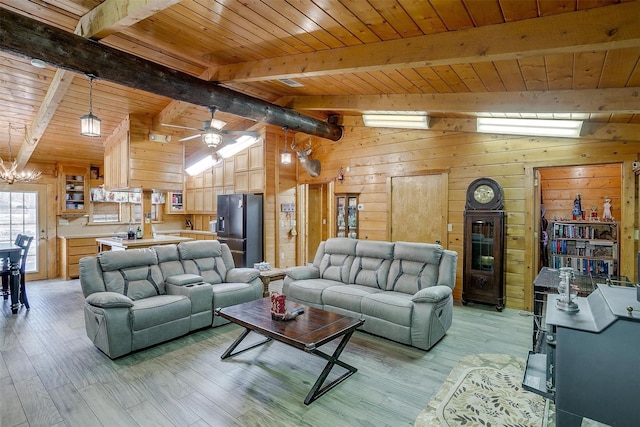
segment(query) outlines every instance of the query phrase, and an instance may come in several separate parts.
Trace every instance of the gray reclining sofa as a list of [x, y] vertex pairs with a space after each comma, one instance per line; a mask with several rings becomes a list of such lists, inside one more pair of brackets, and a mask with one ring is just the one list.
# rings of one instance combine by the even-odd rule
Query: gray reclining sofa
[[123, 251], [108, 251], [80, 259], [80, 282], [85, 299], [84, 314], [87, 335], [97, 347], [112, 359], [186, 334], [193, 330], [227, 323], [225, 319], [213, 315], [214, 309], [262, 298], [263, 287], [258, 270], [250, 268], [235, 268], [231, 253], [228, 246], [217, 241], [202, 240]]
[[458, 254], [435, 244], [360, 240], [347, 238], [331, 238], [319, 245], [312, 265], [287, 268], [282, 291], [289, 300], [330, 311], [365, 319], [361, 330], [421, 349], [428, 350], [442, 338], [452, 323], [453, 291], [456, 281], [456, 269]]

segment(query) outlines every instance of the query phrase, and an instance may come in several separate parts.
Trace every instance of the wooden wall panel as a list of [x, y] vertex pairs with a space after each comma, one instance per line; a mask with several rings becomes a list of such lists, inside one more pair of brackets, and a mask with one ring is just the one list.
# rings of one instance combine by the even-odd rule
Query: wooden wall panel
[[[312, 138], [313, 156], [322, 162], [322, 174], [315, 179], [302, 172], [298, 181], [306, 183], [333, 181], [340, 166], [345, 170], [343, 183], [335, 183], [335, 191], [360, 193], [360, 201], [367, 206], [360, 216], [360, 234], [364, 239], [387, 240], [388, 207], [385, 182], [387, 177], [439, 170], [448, 170], [448, 216], [452, 229], [444, 246], [459, 253], [456, 288], [453, 295], [458, 299], [462, 296], [463, 218], [466, 189], [473, 179], [486, 176], [496, 179], [503, 187], [507, 214], [506, 257], [507, 307], [531, 310], [532, 281], [538, 270], [534, 264], [537, 241], [534, 234], [538, 217], [534, 211], [537, 207], [532, 169], [549, 166], [588, 166], [609, 163], [623, 164], [624, 173], [615, 177], [608, 173], [603, 166], [597, 174], [607, 175], [600, 183], [594, 199], [602, 211], [602, 197], [616, 186], [624, 188], [620, 200], [614, 203], [614, 216], [620, 216], [627, 224], [621, 228], [621, 271], [630, 277], [634, 277], [636, 245], [633, 234], [637, 206], [634, 176], [630, 164], [638, 158], [638, 148], [624, 141], [605, 141], [594, 139], [539, 138], [428, 130], [422, 131], [352, 127], [345, 127], [345, 136], [339, 143]], [[572, 201], [575, 194], [568, 194]]]

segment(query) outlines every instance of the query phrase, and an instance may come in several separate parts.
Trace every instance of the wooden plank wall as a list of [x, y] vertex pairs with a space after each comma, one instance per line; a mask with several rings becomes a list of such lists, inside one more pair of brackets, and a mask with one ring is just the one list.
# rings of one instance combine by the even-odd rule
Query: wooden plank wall
[[584, 166], [543, 168], [539, 170], [542, 199], [546, 210], [546, 218], [550, 223], [555, 220], [572, 219], [572, 212], [576, 194], [581, 194], [581, 204], [586, 220], [589, 220], [592, 207], [595, 207], [598, 217], [602, 217], [605, 198], [611, 198], [611, 211], [614, 219], [621, 218], [621, 185], [622, 175], [621, 166], [617, 164], [589, 165]]
[[500, 182], [504, 190], [507, 215], [506, 254], [506, 306], [518, 309], [531, 309], [532, 282], [537, 272], [534, 251], [537, 247], [536, 233], [538, 220], [534, 169], [541, 167], [587, 165], [606, 163], [623, 163], [621, 230], [621, 272], [634, 271], [636, 246], [633, 236], [636, 214], [635, 177], [630, 164], [638, 158], [638, 146], [623, 141], [603, 141], [595, 139], [540, 138], [429, 130], [403, 130], [347, 126], [341, 142], [313, 139], [314, 155], [322, 164], [321, 176], [314, 179], [303, 173], [299, 178], [301, 182], [328, 182], [334, 180], [339, 168], [349, 169], [340, 185], [340, 191], [360, 193], [360, 202], [367, 207], [360, 215], [360, 236], [373, 240], [388, 240], [387, 220], [389, 215], [387, 203], [386, 184], [387, 177], [432, 170], [445, 170], [449, 172], [448, 194], [442, 196], [448, 199], [448, 215], [452, 230], [445, 245], [460, 254], [457, 272], [457, 284], [453, 295], [459, 300], [462, 288], [463, 218], [466, 190], [471, 181], [480, 177], [491, 177]]

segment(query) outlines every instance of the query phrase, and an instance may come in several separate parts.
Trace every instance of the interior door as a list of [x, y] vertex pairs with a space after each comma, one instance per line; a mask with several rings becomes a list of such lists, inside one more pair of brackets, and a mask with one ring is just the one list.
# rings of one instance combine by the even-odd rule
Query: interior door
[[435, 173], [419, 175], [392, 177], [390, 184], [391, 210], [390, 241], [400, 241], [434, 243], [439, 242], [443, 247], [447, 248], [448, 196], [448, 173]]
[[318, 247], [323, 238], [323, 215], [326, 209], [326, 206], [323, 199], [323, 185], [310, 185], [308, 195], [308, 212], [307, 257], [308, 263], [313, 260]]

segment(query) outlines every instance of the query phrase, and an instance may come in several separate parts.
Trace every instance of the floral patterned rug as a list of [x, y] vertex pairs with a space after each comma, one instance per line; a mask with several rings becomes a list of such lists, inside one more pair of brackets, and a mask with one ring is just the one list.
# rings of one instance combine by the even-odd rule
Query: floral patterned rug
[[528, 427], [544, 427], [546, 417], [546, 401], [543, 397], [524, 390], [521, 386], [526, 360], [507, 355], [497, 354], [479, 354], [462, 358], [454, 368], [441, 388], [416, 419], [415, 427], [491, 426]]

